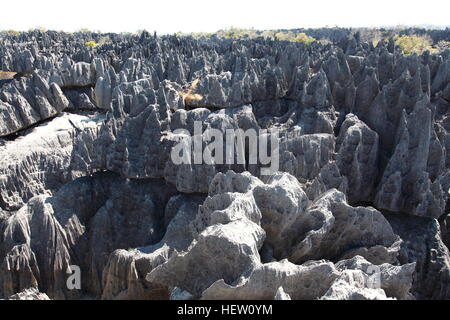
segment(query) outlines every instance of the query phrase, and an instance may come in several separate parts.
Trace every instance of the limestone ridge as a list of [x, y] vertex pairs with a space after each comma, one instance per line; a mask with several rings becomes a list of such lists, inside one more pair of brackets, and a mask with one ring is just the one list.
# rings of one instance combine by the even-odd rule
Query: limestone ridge
[[[327, 45], [315, 42], [310, 45], [258, 38], [253, 40], [201, 39], [171, 36], [156, 37], [145, 32], [140, 36], [108, 34], [111, 41], [96, 47], [86, 46], [87, 35], [36, 31], [15, 35], [0, 35], [0, 70], [18, 72], [18, 77], [0, 83], [0, 299], [348, 299], [450, 299], [449, 213], [450, 163], [450, 52], [405, 56], [390, 41], [376, 46], [348, 36]], [[227, 129], [279, 129], [279, 172], [269, 176], [261, 175], [262, 163], [226, 164], [174, 164], [169, 155], [176, 144], [186, 138], [176, 130], [182, 129], [194, 136], [195, 121], [225, 133]], [[70, 290], [66, 284], [68, 267], [78, 265], [82, 270], [81, 290]], [[373, 286], [373, 270], [377, 270], [379, 286]]]

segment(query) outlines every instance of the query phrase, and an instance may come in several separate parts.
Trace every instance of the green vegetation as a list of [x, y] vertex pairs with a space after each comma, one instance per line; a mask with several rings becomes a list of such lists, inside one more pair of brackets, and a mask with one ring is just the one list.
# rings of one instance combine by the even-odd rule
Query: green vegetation
[[177, 32], [175, 35], [180, 37], [185, 36], [190, 36], [197, 39], [204, 38], [208, 39], [214, 36], [223, 39], [250, 39], [257, 38], [257, 32], [252, 29], [246, 29], [231, 27], [232, 28], [220, 30], [216, 32], [201, 32], [189, 33]]
[[232, 27], [228, 29], [220, 30], [214, 33], [209, 33], [201, 32], [184, 34], [186, 33], [179, 32], [174, 35], [179, 36], [190, 36], [197, 39], [202, 38], [208, 39], [214, 36], [218, 38], [225, 39], [230, 39], [234, 40], [243, 39], [254, 39], [259, 37], [276, 40], [303, 43], [306, 45], [309, 45], [317, 40], [313, 37], [309, 36], [305, 33], [298, 33], [291, 31], [280, 31], [270, 30], [260, 31], [253, 29], [246, 29], [240, 28]]
[[4, 31], [9, 35], [15, 36], [20, 35], [20, 32], [15, 30], [6, 30], [8, 31]]
[[200, 32], [196, 33], [192, 33], [191, 36], [197, 39], [201, 38], [205, 38], [208, 39], [212, 37], [214, 33], [205, 33]]
[[30, 27], [29, 31], [39, 31], [43, 33], [44, 33], [48, 31], [45, 27], [40, 26], [36, 26], [31, 28]]
[[438, 42], [436, 46], [436, 49], [441, 52], [442, 51], [449, 49], [450, 49], [450, 41], [449, 41], [442, 40]]
[[90, 40], [92, 41], [88, 41], [84, 44], [88, 47], [94, 48], [98, 46], [97, 42]]
[[305, 34], [306, 33], [301, 33], [295, 34], [291, 32], [279, 32], [275, 34], [275, 39], [278, 40], [296, 42], [302, 43], [306, 45], [310, 45], [312, 43], [316, 41], [316, 39]]
[[396, 36], [395, 41], [402, 51], [404, 55], [419, 54], [419, 55], [426, 51], [434, 52], [437, 50], [432, 47], [432, 42], [430, 38], [426, 36], [410, 35], [405, 35], [403, 36]]
[[258, 37], [258, 33], [253, 29], [245, 29], [233, 27], [224, 30], [220, 30], [216, 33], [219, 38], [232, 39], [253, 39]]
[[[394, 38], [396, 44], [402, 51], [404, 55], [421, 54], [426, 51], [433, 53], [441, 52], [450, 48], [450, 41], [441, 41], [433, 44], [432, 38], [426, 34], [420, 34], [420, 30], [416, 31], [399, 26], [391, 29], [387, 28], [374, 29], [368, 28], [358, 28], [352, 29], [350, 34], [353, 36], [357, 35], [362, 42], [368, 42], [376, 46], [380, 41], [385, 42], [390, 38]], [[212, 37], [216, 37], [220, 39], [225, 39], [240, 40], [262, 38], [283, 41], [302, 43], [308, 46], [315, 42], [326, 44], [331, 43], [330, 39], [324, 38], [319, 40], [300, 30], [259, 30], [231, 27], [231, 28], [220, 30], [214, 33], [207, 33], [203, 32], [193, 33], [186, 33], [178, 32], [175, 36], [190, 36], [196, 39], [209, 39]], [[406, 32], [410, 34], [400, 35]]]
[[93, 40], [88, 41], [84, 44], [88, 47], [93, 48], [95, 48], [111, 42], [111, 39], [107, 36], [103, 36], [97, 42]]

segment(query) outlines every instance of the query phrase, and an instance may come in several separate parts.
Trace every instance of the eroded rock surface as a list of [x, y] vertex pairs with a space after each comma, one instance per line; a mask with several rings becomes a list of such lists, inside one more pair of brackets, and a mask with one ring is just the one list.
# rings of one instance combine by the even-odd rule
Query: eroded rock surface
[[[450, 164], [450, 51], [403, 56], [393, 40], [373, 45], [341, 29], [327, 33], [333, 43], [305, 44], [261, 38], [250, 40], [211, 39], [171, 36], [108, 34], [109, 40], [91, 49], [85, 42], [99, 40], [107, 35], [89, 33], [28, 32], [17, 36], [0, 33], [0, 70], [16, 72], [16, 78], [0, 82], [0, 299], [279, 299], [450, 299], [449, 216]], [[232, 140], [234, 146], [244, 141], [242, 155], [234, 150], [229, 158], [218, 161], [217, 154], [227, 155], [227, 131], [254, 131], [257, 140]], [[250, 156], [263, 140], [270, 141], [272, 160], [278, 160], [274, 170], [265, 175], [270, 164]], [[66, 285], [73, 265], [81, 269], [81, 288], [73, 290]], [[213, 158], [199, 162], [194, 153], [198, 147]], [[183, 161], [173, 161], [176, 153]]]

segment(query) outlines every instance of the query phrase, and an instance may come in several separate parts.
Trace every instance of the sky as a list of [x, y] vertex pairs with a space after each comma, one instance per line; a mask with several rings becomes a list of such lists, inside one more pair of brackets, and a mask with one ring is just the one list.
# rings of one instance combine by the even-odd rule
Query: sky
[[0, 30], [15, 30], [22, 31], [39, 26], [51, 30], [77, 31], [84, 28], [106, 32], [134, 32], [140, 30], [156, 31], [161, 34], [180, 32], [211, 32], [231, 27], [252, 28], [263, 30], [334, 26], [347, 27], [367, 27], [409, 25], [427, 25], [450, 26], [450, 0], [444, 0], [333, 0], [312, 0], [306, 1], [284, 0], [190, 0], [159, 0], [155, 1], [135, 0], [75, 0], [71, 1], [39, 0], [9, 0], [1, 2]]

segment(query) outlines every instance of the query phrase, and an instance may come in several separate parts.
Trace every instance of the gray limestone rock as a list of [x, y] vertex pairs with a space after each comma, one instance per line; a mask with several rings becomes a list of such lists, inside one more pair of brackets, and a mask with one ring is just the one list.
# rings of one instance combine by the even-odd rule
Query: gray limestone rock
[[[223, 225], [219, 224], [213, 225], [205, 229], [190, 246], [185, 253], [178, 254], [172, 257], [165, 263], [160, 265], [151, 271], [146, 277], [147, 281], [166, 284], [164, 285], [177, 286], [194, 294], [199, 295], [214, 282], [220, 279], [224, 279], [224, 281], [230, 283], [237, 279], [242, 273], [254, 267], [259, 261], [259, 250], [264, 239], [264, 231], [256, 224], [246, 219], [241, 219]], [[210, 263], [199, 266], [198, 262], [205, 259]], [[213, 263], [214, 259], [220, 259], [220, 263]]]
[[8, 298], [8, 300], [50, 300], [48, 296], [46, 294], [42, 293], [41, 293], [34, 288], [30, 288], [32, 289], [26, 289], [23, 291], [19, 293], [13, 295]]
[[129, 250], [116, 250], [111, 254], [103, 271], [103, 286], [102, 299], [120, 299], [167, 298], [170, 293], [168, 288], [157, 283], [150, 283], [145, 280], [146, 274], [159, 265], [167, 261], [171, 256], [188, 248], [195, 236], [190, 225], [197, 213], [198, 207], [203, 201], [202, 197], [191, 197], [184, 195], [178, 195], [171, 198], [167, 204], [164, 219], [167, 225], [166, 232], [162, 240], [156, 244]]
[[378, 173], [378, 157], [379, 141], [378, 134], [369, 128], [354, 115], [348, 114], [345, 120], [341, 126], [339, 135], [336, 142], [336, 149], [338, 153], [336, 161], [340, 174], [346, 177], [348, 182], [347, 197], [351, 203], [368, 202], [372, 199]]
[[31, 197], [48, 193], [52, 190], [56, 190], [64, 184], [76, 178], [91, 173], [89, 163], [93, 155], [92, 145], [103, 117], [99, 116], [92, 118], [80, 115], [65, 114], [47, 123], [34, 128], [27, 134], [5, 143], [0, 149], [2, 156], [0, 160], [0, 173], [2, 177], [0, 181], [0, 203], [3, 209], [16, 210], [26, 203]]
[[[387, 221], [380, 212], [372, 208], [359, 207], [355, 208], [348, 205], [344, 194], [334, 189], [328, 191], [311, 203], [299, 182], [294, 177], [288, 174], [276, 174], [269, 180], [268, 184], [256, 186], [253, 190], [253, 195], [256, 203], [262, 214], [261, 224], [267, 234], [265, 244], [272, 248], [274, 257], [278, 259], [288, 258], [294, 262], [303, 262], [309, 260], [323, 258], [334, 260], [356, 248], [364, 248], [367, 252], [366, 258], [375, 258], [381, 256], [391, 262], [396, 252], [393, 248], [391, 254], [388, 248], [394, 245], [398, 239]], [[382, 255], [384, 249], [386, 254]]]
[[[0, 70], [12, 72], [0, 84], [0, 298], [29, 299], [210, 299], [449, 299], [449, 258], [450, 104], [449, 51], [403, 55], [391, 33], [389, 41], [367, 42], [368, 35], [337, 28], [303, 31], [319, 40], [309, 45], [260, 37], [255, 39], [224, 39], [219, 36], [201, 37], [119, 34], [42, 32], [0, 33]], [[232, 164], [219, 160], [194, 162], [192, 139], [200, 139], [202, 151], [227, 152], [215, 148], [216, 136], [203, 134], [210, 128], [225, 142], [227, 130], [254, 130], [260, 139], [278, 137], [278, 167], [265, 176], [263, 160], [252, 161], [250, 150], [260, 144], [250, 140], [241, 155], [234, 151]], [[81, 290], [67, 290], [68, 266], [79, 265], [82, 275]], [[173, 152], [183, 145], [190, 151], [187, 164], [174, 161]], [[448, 31], [424, 30], [435, 43], [448, 36]], [[373, 287], [374, 273], [368, 271], [378, 270], [381, 285]], [[195, 131], [195, 121], [200, 122], [201, 133]], [[95, 47], [86, 46], [87, 41], [96, 41]]]
[[2, 87], [0, 94], [0, 137], [10, 135], [27, 128], [44, 120], [50, 119], [59, 114], [69, 107], [69, 103], [60, 88], [56, 83], [49, 83], [45, 78], [34, 72], [31, 77], [18, 79]]
[[[444, 193], [438, 179], [433, 180], [426, 168], [429, 160], [431, 140], [433, 131], [431, 110], [427, 107], [428, 99], [425, 95], [415, 106], [413, 111], [408, 116], [404, 110], [396, 137], [398, 143], [392, 156], [382, 176], [375, 199], [375, 205], [380, 208], [395, 212], [406, 212], [413, 215], [437, 218], [443, 214], [445, 208]], [[434, 156], [443, 156], [438, 154]]]
[[324, 261], [313, 261], [300, 265], [296, 265], [286, 260], [260, 265], [234, 283], [228, 283], [223, 280], [217, 281], [204, 291], [202, 295], [202, 299], [231, 299], [244, 300], [248, 299], [255, 300], [270, 300], [274, 298], [280, 287], [294, 300], [311, 300], [316, 299], [325, 294], [332, 283], [339, 276], [339, 272], [332, 263]]

